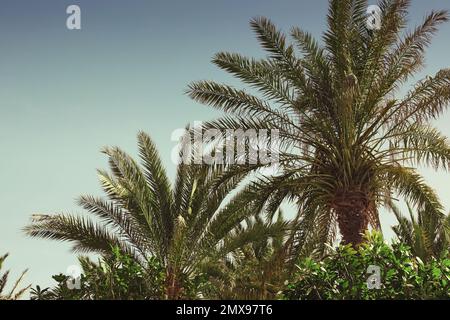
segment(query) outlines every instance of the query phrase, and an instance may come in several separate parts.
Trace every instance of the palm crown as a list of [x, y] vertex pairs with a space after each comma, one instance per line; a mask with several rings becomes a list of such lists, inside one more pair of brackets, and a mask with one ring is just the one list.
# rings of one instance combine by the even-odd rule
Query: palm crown
[[435, 192], [425, 184], [420, 174], [409, 166], [421, 164], [447, 169], [450, 158], [450, 148], [446, 138], [430, 124], [430, 120], [438, 117], [445, 109], [450, 99], [450, 70], [441, 70], [434, 76], [420, 81], [403, 97], [396, 97], [399, 89], [423, 67], [425, 50], [440, 24], [448, 20], [447, 11], [431, 12], [421, 25], [409, 32], [404, 32], [410, 0], [382, 0], [379, 4], [382, 13], [380, 30], [368, 30], [366, 10], [369, 4], [364, 0], [331, 0], [328, 17], [328, 28], [323, 37], [323, 45], [308, 33], [298, 28], [292, 28], [291, 33], [294, 43], [289, 45], [286, 37], [267, 18], [256, 18], [250, 23], [261, 45], [269, 53], [266, 59], [258, 60], [231, 53], [219, 53], [212, 60], [217, 66], [238, 78], [258, 92], [254, 94], [230, 86], [209, 81], [196, 82], [189, 86], [188, 93], [195, 100], [225, 111], [231, 115], [204, 124], [206, 128], [278, 129], [281, 140], [281, 172], [268, 180], [265, 188], [273, 191], [263, 200], [269, 203], [279, 203], [286, 197], [296, 197], [298, 205], [298, 220], [302, 230], [313, 230], [323, 243], [334, 239], [338, 225], [345, 243], [359, 244], [362, 240], [362, 233], [370, 226], [380, 228], [378, 213], [381, 206], [389, 208], [393, 205], [393, 196], [399, 195], [429, 214], [442, 215], [442, 208]]
[[[179, 164], [175, 184], [172, 188], [153, 142], [145, 133], [139, 133], [138, 140], [142, 168], [129, 156], [118, 148], [105, 148], [104, 152], [109, 158], [111, 174], [102, 170], [98, 171], [102, 187], [109, 199], [106, 200], [83, 195], [78, 202], [85, 209], [96, 216], [100, 221], [72, 215], [36, 215], [33, 222], [24, 229], [29, 236], [73, 242], [75, 251], [100, 253], [106, 256], [110, 254], [113, 247], [117, 247], [143, 264], [151, 257], [156, 258], [166, 271], [167, 298], [182, 298], [183, 280], [198, 274], [201, 265], [209, 259], [221, 258], [241, 245], [242, 241], [234, 240], [235, 229], [240, 229], [243, 221], [254, 213], [254, 208], [247, 189], [236, 190], [234, 199], [225, 199], [239, 184], [246, 174], [234, 174], [230, 175], [230, 171], [219, 165], [191, 165]], [[271, 232], [278, 235], [280, 228], [286, 228], [286, 223], [279, 223], [267, 228], [260, 236], [269, 237]]]

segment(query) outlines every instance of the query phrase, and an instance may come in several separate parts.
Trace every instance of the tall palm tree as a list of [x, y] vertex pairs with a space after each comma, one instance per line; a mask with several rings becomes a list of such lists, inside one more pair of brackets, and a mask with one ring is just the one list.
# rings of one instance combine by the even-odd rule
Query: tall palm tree
[[[28, 270], [23, 271], [12, 287], [8, 293], [4, 293], [7, 285], [9, 274], [9, 270], [0, 275], [0, 300], [15, 300], [20, 299], [23, 295], [30, 287], [30, 285], [26, 287], [19, 289], [19, 286]], [[0, 257], [0, 270], [1, 270], [4, 262], [10, 254], [6, 254]]]
[[[166, 270], [166, 296], [170, 299], [182, 298], [184, 281], [196, 275], [200, 265], [213, 256], [211, 252], [216, 252], [220, 247], [223, 254], [227, 253], [223, 248], [223, 240], [245, 219], [254, 214], [254, 206], [246, 188], [237, 190], [246, 173], [236, 174], [220, 165], [187, 165], [182, 163], [178, 165], [175, 185], [171, 186], [154, 143], [146, 133], [140, 132], [138, 136], [139, 155], [142, 163], [142, 167], [128, 155], [119, 148], [106, 148], [102, 151], [108, 156], [111, 173], [98, 169], [99, 180], [108, 199], [98, 198], [91, 196], [81, 196], [78, 201], [79, 205], [95, 216], [95, 220], [81, 216], [65, 214], [51, 215], [35, 215], [31, 224], [24, 229], [29, 236], [41, 238], [73, 242], [75, 252], [92, 252], [107, 256], [111, 254], [111, 248], [118, 247], [125, 253], [132, 256], [144, 266], [150, 257], [157, 260]], [[237, 193], [232, 199], [226, 198], [233, 190]]]
[[440, 258], [444, 254], [449, 254], [450, 250], [450, 214], [442, 217], [437, 217], [434, 215], [427, 214], [423, 211], [419, 211], [415, 215], [412, 208], [408, 206], [409, 215], [410, 219], [402, 215], [398, 209], [394, 207], [394, 212], [397, 218], [399, 224], [393, 227], [393, 229], [399, 239], [403, 242], [410, 246], [413, 253], [424, 261], [428, 261], [433, 258]]
[[328, 15], [328, 29], [323, 36], [323, 44], [314, 39], [312, 35], [299, 28], [293, 28], [290, 33], [294, 44], [266, 18], [255, 18], [250, 23], [259, 41], [268, 54], [266, 58], [260, 60], [226, 52], [218, 53], [212, 60], [218, 67], [230, 73], [252, 88], [251, 92], [211, 81], [193, 82], [186, 91], [193, 100], [212, 106], [229, 114], [215, 121], [205, 123], [202, 129], [263, 129], [279, 131], [281, 172], [264, 183], [270, 194], [263, 193], [265, 203], [279, 204], [285, 197], [296, 198], [298, 203], [298, 220], [302, 230], [314, 230], [323, 243], [333, 240], [339, 228], [344, 243], [359, 244], [367, 227], [380, 228], [379, 209], [390, 204], [393, 196], [399, 196], [429, 214], [442, 215], [442, 207], [436, 194], [424, 181], [414, 167], [418, 164], [447, 169], [450, 161], [450, 149], [447, 139], [430, 124], [430, 120], [439, 117], [446, 109], [450, 100], [450, 69], [445, 69], [416, 83], [404, 97], [395, 94], [423, 67], [425, 51], [440, 24], [449, 20], [446, 11], [431, 12], [422, 24], [411, 31], [405, 31], [410, 0], [380, 0], [381, 26], [379, 30], [368, 28], [366, 11], [368, 7], [367, 0], [331, 0]]

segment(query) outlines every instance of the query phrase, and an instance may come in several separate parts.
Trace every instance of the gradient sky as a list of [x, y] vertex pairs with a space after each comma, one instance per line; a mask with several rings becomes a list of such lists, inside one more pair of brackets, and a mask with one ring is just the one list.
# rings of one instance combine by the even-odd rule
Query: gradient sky
[[[95, 168], [106, 168], [106, 158], [98, 152], [104, 145], [117, 145], [136, 156], [136, 134], [140, 129], [150, 133], [157, 144], [170, 176], [174, 177], [175, 167], [170, 160], [170, 153], [175, 144], [170, 140], [172, 131], [190, 122], [214, 118], [218, 113], [212, 109], [193, 102], [183, 94], [189, 81], [208, 79], [236, 83], [233, 79], [213, 66], [210, 61], [214, 53], [225, 50], [258, 57], [263, 55], [248, 25], [249, 18], [261, 15], [269, 17], [284, 30], [297, 25], [319, 37], [325, 26], [328, 0], [272, 0], [167, 0], [161, 1], [125, 0], [92, 0], [86, 1], [44, 0], [40, 1], [1, 0], [0, 7], [0, 253], [11, 252], [6, 266], [12, 269], [12, 280], [25, 268], [31, 268], [25, 282], [47, 286], [52, 284], [51, 275], [65, 272], [68, 266], [77, 262], [76, 256], [70, 252], [70, 244], [26, 238], [21, 231], [32, 213], [81, 212], [74, 203], [75, 197], [86, 193], [101, 195]], [[450, 66], [450, 23], [441, 28], [429, 52], [427, 67], [422, 74], [433, 74], [441, 68]], [[422, 21], [425, 13], [433, 9], [450, 9], [450, 0], [413, 0], [410, 22], [412, 26]], [[449, 173], [435, 173], [427, 169], [424, 176], [437, 190], [446, 208], [450, 209]], [[66, 7], [71, 4], [80, 5], [82, 12], [82, 31], [66, 30]], [[436, 125], [450, 137], [450, 115], [446, 114]], [[393, 216], [382, 215], [384, 232], [389, 235]]]

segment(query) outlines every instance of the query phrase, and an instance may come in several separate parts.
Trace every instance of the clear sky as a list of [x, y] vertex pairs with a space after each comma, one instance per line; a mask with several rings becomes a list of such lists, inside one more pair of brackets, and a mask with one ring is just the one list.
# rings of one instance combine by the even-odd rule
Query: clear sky
[[[70, 244], [26, 238], [21, 231], [32, 213], [81, 212], [74, 203], [75, 197], [86, 193], [101, 195], [95, 168], [106, 168], [106, 158], [98, 152], [104, 145], [117, 145], [136, 156], [136, 134], [140, 129], [150, 133], [158, 146], [169, 173], [173, 178], [175, 166], [169, 159], [173, 144], [170, 133], [190, 122], [214, 118], [218, 112], [193, 102], [183, 94], [189, 81], [208, 79], [236, 83], [233, 79], [213, 66], [210, 61], [214, 53], [225, 50], [255, 56], [263, 55], [248, 25], [249, 18], [262, 15], [269, 17], [284, 30], [297, 25], [319, 37], [325, 26], [328, 0], [162, 0], [158, 1], [130, 0], [44, 0], [40, 1], [2, 0], [0, 6], [0, 253], [11, 252], [7, 267], [11, 268], [13, 279], [22, 269], [31, 268], [25, 282], [47, 286], [52, 284], [51, 275], [64, 272], [69, 265], [76, 263], [76, 256], [70, 252]], [[450, 23], [441, 28], [429, 52], [427, 67], [422, 74], [433, 74], [442, 67], [450, 67]], [[413, 0], [410, 22], [412, 26], [422, 21], [425, 13], [433, 9], [450, 9], [450, 0]], [[424, 171], [426, 178], [437, 190], [446, 207], [450, 209], [449, 173]], [[66, 7], [71, 4], [80, 5], [82, 12], [82, 31], [66, 30]], [[450, 115], [446, 114], [438, 123], [439, 128], [450, 137]], [[390, 216], [382, 215], [383, 227], [387, 234], [394, 219]]]

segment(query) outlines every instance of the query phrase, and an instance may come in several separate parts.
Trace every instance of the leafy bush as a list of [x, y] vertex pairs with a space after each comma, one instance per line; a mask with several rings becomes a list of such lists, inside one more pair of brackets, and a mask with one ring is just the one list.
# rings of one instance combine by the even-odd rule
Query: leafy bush
[[58, 284], [52, 289], [42, 289], [38, 286], [32, 290], [32, 299], [53, 300], [126, 300], [160, 299], [164, 297], [164, 288], [165, 274], [163, 269], [155, 259], [150, 259], [147, 263], [145, 269], [128, 255], [124, 254], [117, 248], [113, 248], [111, 256], [102, 258], [97, 264], [85, 257], [80, 257], [79, 260], [83, 273], [80, 280], [80, 288], [69, 289], [67, 285], [69, 279], [68, 275], [60, 274], [52, 277]]
[[[350, 245], [340, 246], [319, 262], [308, 258], [301, 261], [298, 265], [298, 270], [282, 295], [283, 299], [323, 300], [358, 299], [362, 300], [383, 299], [450, 299], [450, 258], [448, 254], [443, 258], [433, 258], [428, 262], [424, 263], [421, 259], [412, 255], [411, 249], [404, 244], [395, 242], [390, 246], [384, 242], [380, 233], [366, 234], [367, 241], [355, 249]], [[367, 271], [371, 265], [380, 267], [381, 275], [381, 285], [379, 289], [369, 289], [367, 282], [370, 275]]]

